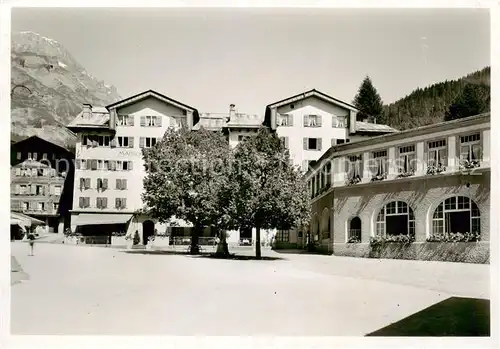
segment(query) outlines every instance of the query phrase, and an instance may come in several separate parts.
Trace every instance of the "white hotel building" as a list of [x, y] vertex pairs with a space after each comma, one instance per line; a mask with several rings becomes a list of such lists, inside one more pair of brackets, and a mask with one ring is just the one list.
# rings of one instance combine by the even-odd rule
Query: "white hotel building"
[[[307, 169], [309, 162], [316, 160], [331, 146], [396, 131], [388, 126], [356, 120], [357, 111], [355, 107], [315, 90], [293, 96], [267, 106], [264, 117], [239, 113], [232, 104], [228, 114], [200, 113], [196, 108], [186, 105], [154, 91], [149, 90], [104, 107], [96, 107], [86, 104], [80, 114], [67, 127], [77, 134], [75, 174], [71, 227], [73, 231], [78, 230], [84, 235], [98, 235], [107, 231], [126, 231], [128, 236], [138, 231], [143, 244], [154, 230], [176, 236], [190, 236], [190, 229], [188, 223], [178, 222], [182, 227], [168, 227], [147, 216], [137, 213], [143, 206], [141, 196], [145, 174], [141, 148], [154, 146], [169, 127], [186, 127], [192, 131], [202, 127], [225, 132], [232, 147], [236, 146], [243, 138], [254, 133], [261, 127], [268, 127], [279, 135], [290, 150], [293, 163]], [[230, 242], [238, 242], [242, 238], [253, 239], [255, 233], [250, 231], [231, 235]]]

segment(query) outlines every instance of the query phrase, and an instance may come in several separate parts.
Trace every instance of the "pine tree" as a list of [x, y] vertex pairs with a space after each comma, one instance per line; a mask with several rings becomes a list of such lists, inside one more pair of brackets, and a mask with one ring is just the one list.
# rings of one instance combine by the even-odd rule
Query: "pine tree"
[[445, 121], [453, 120], [483, 113], [490, 110], [490, 88], [485, 84], [466, 84], [464, 88], [449, 107], [445, 114]]
[[359, 116], [362, 120], [368, 117], [375, 117], [379, 122], [383, 123], [386, 121], [384, 115], [383, 104], [381, 98], [373, 84], [369, 76], [366, 76], [359, 88], [358, 92], [355, 97], [353, 103], [360, 111]]

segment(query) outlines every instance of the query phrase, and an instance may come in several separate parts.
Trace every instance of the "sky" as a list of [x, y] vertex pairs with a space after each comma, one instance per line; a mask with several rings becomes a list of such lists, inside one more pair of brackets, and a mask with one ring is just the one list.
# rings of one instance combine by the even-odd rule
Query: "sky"
[[12, 11], [12, 31], [29, 30], [59, 41], [87, 71], [99, 79], [116, 87], [123, 98], [151, 89], [205, 112], [227, 112], [233, 102], [240, 113], [263, 114], [266, 105], [313, 88], [351, 104], [364, 76], [370, 76], [384, 103], [391, 103], [405, 96], [418, 87], [424, 87], [440, 81], [455, 79], [490, 65], [490, 21], [488, 9], [284, 9], [102, 8], [17, 8]]

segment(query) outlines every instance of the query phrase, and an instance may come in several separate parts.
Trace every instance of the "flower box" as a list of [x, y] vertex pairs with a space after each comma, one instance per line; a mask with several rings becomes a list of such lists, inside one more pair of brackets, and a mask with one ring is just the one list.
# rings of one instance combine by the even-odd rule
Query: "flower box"
[[480, 241], [480, 233], [477, 232], [473, 233], [466, 232], [464, 233], [457, 232], [459, 233], [438, 233], [432, 234], [425, 240], [428, 242], [476, 242]]
[[381, 181], [387, 179], [387, 173], [382, 173], [384, 174], [378, 174], [372, 177], [371, 180], [372, 182], [377, 181]]
[[350, 178], [346, 181], [346, 185], [351, 186], [349, 185], [354, 185], [361, 182], [361, 178], [358, 176]]
[[439, 174], [446, 171], [446, 167], [440, 164], [437, 166], [433, 166], [435, 165], [428, 166], [427, 171], [427, 175], [434, 175]]
[[404, 178], [412, 176], [416, 173], [415, 172], [412, 168], [412, 170], [404, 172], [404, 171], [399, 173], [396, 178]]
[[478, 160], [463, 160], [460, 162], [459, 169], [462, 170], [471, 170], [476, 168], [480, 166], [480, 161]]

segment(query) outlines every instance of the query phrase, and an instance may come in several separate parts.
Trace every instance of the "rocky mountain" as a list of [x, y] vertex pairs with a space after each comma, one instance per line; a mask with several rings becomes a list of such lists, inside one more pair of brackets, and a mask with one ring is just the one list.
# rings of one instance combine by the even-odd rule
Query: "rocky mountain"
[[12, 33], [11, 44], [11, 138], [17, 141], [33, 135], [39, 135], [54, 142], [70, 146], [75, 143], [74, 135], [64, 127], [80, 112], [83, 102], [101, 106], [112, 103], [120, 99], [115, 87], [108, 85], [93, 76], [58, 42], [35, 33], [27, 31], [23, 32]]
[[418, 88], [403, 98], [389, 105], [384, 106], [384, 114], [383, 118], [377, 119], [377, 122], [386, 124], [397, 129], [402, 130], [441, 122], [445, 120], [445, 115], [451, 105], [459, 95], [463, 92], [465, 87], [469, 84], [483, 86], [489, 97], [490, 89], [490, 67], [485, 68], [469, 74], [456, 80], [449, 80], [437, 83], [424, 88]]

